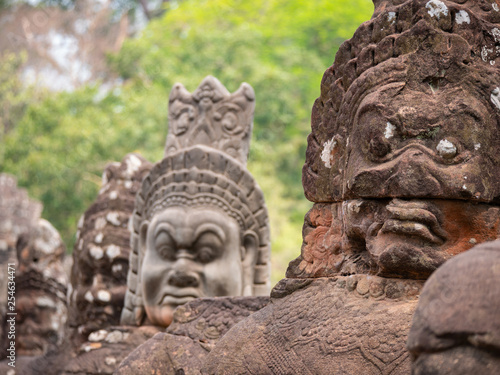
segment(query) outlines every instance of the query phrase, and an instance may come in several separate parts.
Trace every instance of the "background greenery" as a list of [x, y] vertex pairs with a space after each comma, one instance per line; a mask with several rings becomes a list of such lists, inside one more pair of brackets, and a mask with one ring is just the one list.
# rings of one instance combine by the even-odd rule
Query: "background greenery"
[[300, 253], [302, 219], [311, 204], [304, 199], [301, 183], [301, 170], [304, 158], [312, 104], [319, 93], [321, 76], [326, 68], [331, 65], [338, 47], [343, 40], [350, 37], [356, 28], [371, 16], [373, 6], [369, 0], [321, 0], [313, 1], [291, 0], [186, 0], [181, 2], [168, 1], [164, 15], [151, 21], [138, 37], [128, 40], [118, 54], [109, 57], [109, 66], [123, 81], [114, 85], [96, 83], [73, 92], [56, 94], [23, 87], [15, 73], [22, 62], [22, 57], [5, 55], [0, 63], [0, 171], [14, 174], [31, 195], [44, 203], [43, 216], [57, 227], [71, 251], [78, 218], [96, 197], [104, 167], [110, 161], [121, 160], [125, 154], [135, 150], [153, 162], [161, 160], [167, 129], [167, 108], [169, 91], [175, 82], [182, 83], [192, 92], [206, 75], [214, 75], [232, 92], [244, 81], [250, 83], [255, 90], [257, 99], [254, 122], [254, 131], [248, 166], [264, 191], [271, 219], [273, 283], [282, 277], [289, 261]]

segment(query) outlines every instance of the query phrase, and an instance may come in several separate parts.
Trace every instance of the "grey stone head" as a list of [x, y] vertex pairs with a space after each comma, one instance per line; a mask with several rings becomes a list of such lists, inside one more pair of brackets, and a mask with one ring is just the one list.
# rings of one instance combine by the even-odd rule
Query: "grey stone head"
[[230, 94], [219, 81], [212, 77], [207, 77], [192, 95], [180, 84], [175, 85], [171, 93], [169, 113], [170, 123], [164, 159], [156, 164], [144, 180], [138, 194], [132, 223], [133, 229], [127, 294], [121, 320], [122, 324], [141, 325], [145, 322], [163, 326], [170, 325], [174, 308], [195, 298], [216, 296], [265, 295], [269, 293], [269, 228], [267, 212], [262, 192], [246, 167], [252, 124], [254, 101], [254, 90], [245, 82], [236, 93]]

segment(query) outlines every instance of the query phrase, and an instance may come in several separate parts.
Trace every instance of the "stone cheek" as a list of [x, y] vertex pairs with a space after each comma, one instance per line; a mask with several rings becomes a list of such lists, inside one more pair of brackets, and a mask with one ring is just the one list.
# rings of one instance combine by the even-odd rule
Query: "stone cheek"
[[[271, 304], [247, 318], [244, 325], [238, 325], [239, 329], [223, 337], [207, 358], [201, 374], [221, 374], [229, 372], [233, 374], [264, 374], [287, 373], [316, 374], [408, 374], [410, 370], [410, 359], [405, 347], [408, 329], [422, 283], [372, 277], [358, 276], [353, 285], [356, 290], [350, 291], [348, 287], [352, 278], [347, 277], [316, 279], [305, 288], [298, 289], [282, 298], [273, 298]], [[386, 283], [383, 294], [378, 293], [379, 281]], [[241, 346], [235, 354], [232, 348]], [[231, 357], [223, 354], [228, 351], [232, 352]], [[376, 296], [369, 295], [370, 288]]]

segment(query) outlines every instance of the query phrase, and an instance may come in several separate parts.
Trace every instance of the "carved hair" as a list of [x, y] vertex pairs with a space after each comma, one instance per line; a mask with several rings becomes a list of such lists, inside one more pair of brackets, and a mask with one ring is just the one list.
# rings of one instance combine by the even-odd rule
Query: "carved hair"
[[[249, 231], [253, 232], [258, 238], [258, 252], [254, 272], [253, 295], [268, 295], [270, 286], [270, 269], [269, 264], [270, 248], [268, 215], [262, 192], [254, 179], [245, 167], [251, 132], [254, 102], [253, 89], [247, 84], [242, 84], [239, 90], [231, 95], [214, 77], [207, 77], [192, 95], [181, 84], [176, 84], [171, 93], [169, 110], [170, 126], [166, 144], [166, 155], [162, 161], [157, 163], [143, 181], [141, 189], [137, 195], [132, 227], [130, 265], [127, 284], [128, 288], [121, 320], [122, 324], [137, 325], [141, 324], [144, 314], [144, 307], [141, 283], [141, 269], [144, 252], [139, 243], [141, 225], [158, 211], [174, 206], [204, 207], [209, 206], [223, 211], [235, 220], [240, 226], [242, 235]], [[180, 132], [177, 127], [183, 112], [185, 113]], [[223, 116], [230, 112], [227, 120]]]

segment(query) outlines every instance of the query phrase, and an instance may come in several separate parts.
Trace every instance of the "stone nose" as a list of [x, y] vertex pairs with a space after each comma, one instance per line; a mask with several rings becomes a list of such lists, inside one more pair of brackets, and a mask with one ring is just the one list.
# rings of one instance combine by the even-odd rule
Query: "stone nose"
[[169, 285], [181, 288], [188, 287], [198, 287], [200, 283], [199, 276], [195, 273], [187, 270], [181, 271], [183, 270], [175, 270], [169, 275], [168, 282]]
[[424, 151], [417, 148], [412, 148], [404, 153], [400, 159], [395, 172], [388, 180], [388, 191], [390, 195], [395, 196], [422, 197], [435, 196], [442, 192], [441, 184], [432, 172], [434, 164], [432, 160]]

